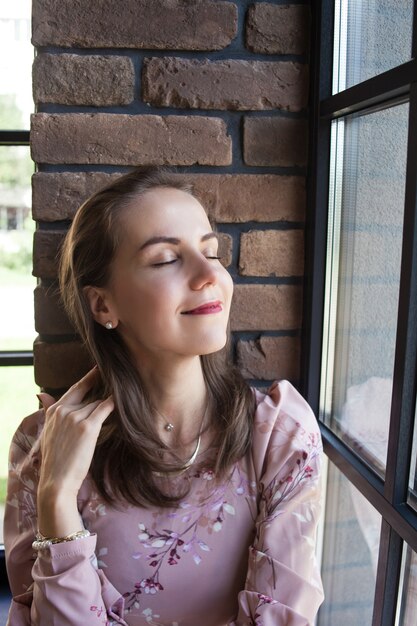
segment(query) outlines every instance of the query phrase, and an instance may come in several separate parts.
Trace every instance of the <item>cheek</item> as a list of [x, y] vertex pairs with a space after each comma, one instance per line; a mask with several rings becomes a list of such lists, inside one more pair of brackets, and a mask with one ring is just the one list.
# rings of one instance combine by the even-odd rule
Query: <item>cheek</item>
[[225, 300], [228, 302], [229, 306], [233, 295], [234, 285], [233, 280], [231, 276], [228, 271], [224, 268], [222, 268], [220, 279], [225, 297]]
[[161, 333], [167, 325], [170, 319], [174, 318], [177, 305], [178, 293], [172, 281], [159, 281], [157, 287], [154, 282], [137, 292], [132, 300], [132, 311], [136, 310], [138, 320], [142, 320], [149, 327], [155, 328]]

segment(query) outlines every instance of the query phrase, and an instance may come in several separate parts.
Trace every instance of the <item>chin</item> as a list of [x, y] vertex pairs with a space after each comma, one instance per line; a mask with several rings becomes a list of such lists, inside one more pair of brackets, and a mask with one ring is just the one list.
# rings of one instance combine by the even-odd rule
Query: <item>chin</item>
[[226, 346], [228, 339], [227, 333], [224, 333], [223, 336], [214, 338], [208, 338], [203, 342], [203, 345], [200, 344], [199, 354], [200, 356], [205, 355], [212, 354], [221, 350]]

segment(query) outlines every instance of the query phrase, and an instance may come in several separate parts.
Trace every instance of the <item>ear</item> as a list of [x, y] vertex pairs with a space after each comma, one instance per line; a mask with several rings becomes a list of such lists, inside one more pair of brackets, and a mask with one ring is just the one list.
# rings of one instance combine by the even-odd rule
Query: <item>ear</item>
[[84, 287], [84, 293], [88, 301], [92, 315], [95, 321], [104, 326], [109, 322], [112, 324], [112, 328], [116, 328], [118, 324], [118, 320], [111, 302], [111, 300], [105, 289], [91, 286]]

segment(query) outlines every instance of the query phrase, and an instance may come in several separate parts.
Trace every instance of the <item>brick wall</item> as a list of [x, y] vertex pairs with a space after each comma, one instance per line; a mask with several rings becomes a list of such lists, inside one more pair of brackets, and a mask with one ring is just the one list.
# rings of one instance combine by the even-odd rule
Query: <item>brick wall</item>
[[38, 167], [33, 179], [33, 214], [39, 225], [34, 239], [34, 274], [40, 279], [35, 294], [35, 323], [39, 337], [34, 346], [36, 382], [49, 390], [63, 389], [80, 376], [89, 364], [59, 303], [56, 288], [57, 263], [55, 257], [78, 204], [105, 182], [137, 164], [165, 164], [189, 172], [205, 200], [206, 207], [221, 231], [225, 262], [236, 283], [232, 317], [235, 356], [247, 378], [262, 385], [284, 376], [297, 384], [299, 373], [300, 336], [302, 305], [303, 247], [307, 145], [308, 49], [309, 7], [302, 4], [284, 4], [280, 2], [172, 0], [33, 0], [33, 41], [38, 51], [33, 70], [36, 113], [33, 117], [31, 136], [32, 156]]

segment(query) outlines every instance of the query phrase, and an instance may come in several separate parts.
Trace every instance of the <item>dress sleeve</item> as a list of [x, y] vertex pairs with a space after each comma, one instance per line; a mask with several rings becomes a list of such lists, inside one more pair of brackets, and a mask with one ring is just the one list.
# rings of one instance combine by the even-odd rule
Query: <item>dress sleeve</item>
[[74, 541], [54, 545], [35, 554], [32, 546], [37, 530], [36, 497], [40, 463], [40, 449], [39, 438], [42, 427], [43, 413], [37, 412], [24, 420], [13, 438], [10, 451], [8, 486], [4, 522], [4, 537], [7, 571], [13, 598], [6, 626], [94, 626], [114, 624], [127, 625], [123, 618], [124, 601], [120, 595], [96, 566], [95, 553], [96, 535]]
[[248, 570], [245, 588], [239, 595], [239, 609], [237, 619], [230, 626], [311, 626], [323, 599], [323, 590], [315, 555], [317, 523], [320, 512], [320, 468], [322, 453], [321, 439], [316, 419], [307, 403], [289, 383], [285, 381], [273, 385], [268, 394], [259, 402], [256, 414], [253, 447], [253, 458], [260, 488], [260, 496], [255, 539], [249, 550]]

